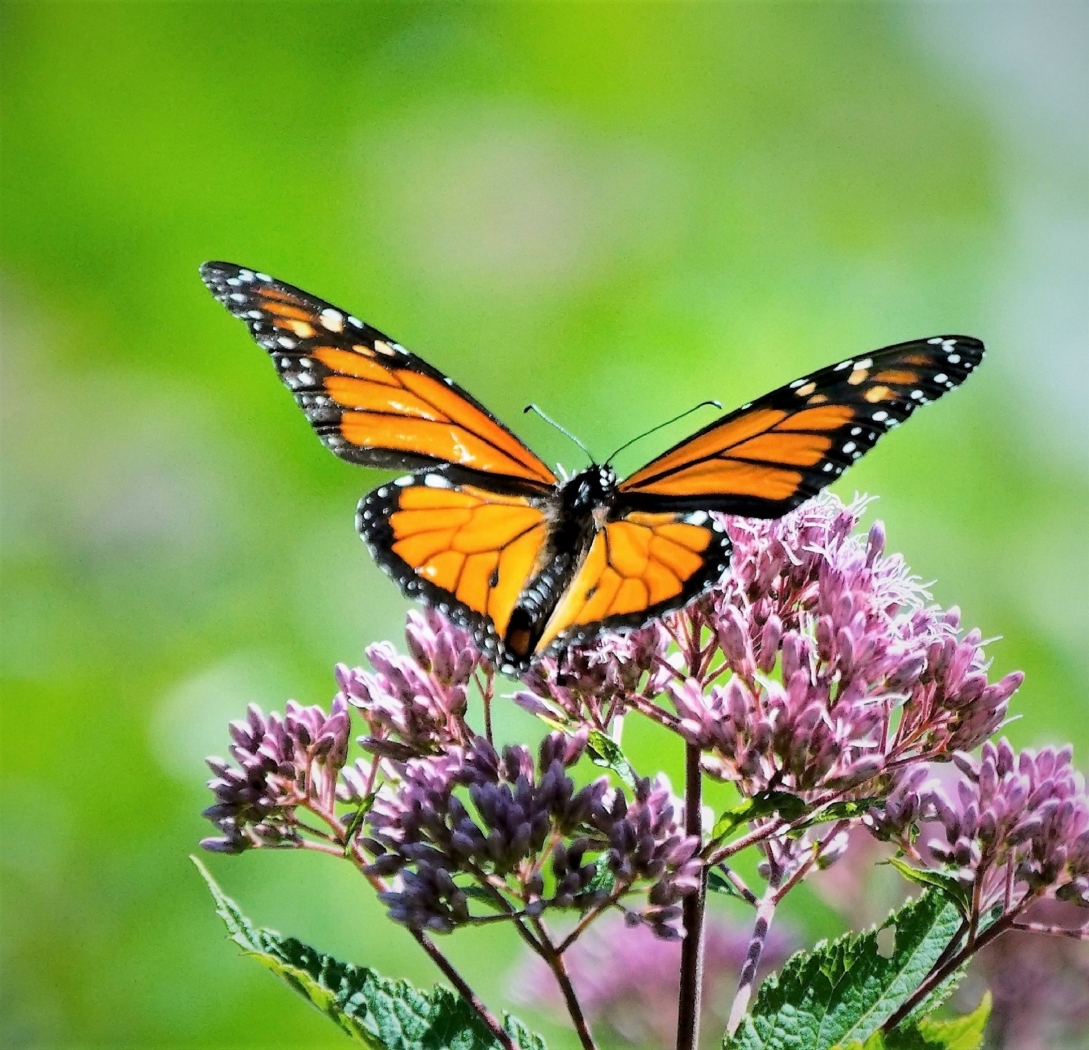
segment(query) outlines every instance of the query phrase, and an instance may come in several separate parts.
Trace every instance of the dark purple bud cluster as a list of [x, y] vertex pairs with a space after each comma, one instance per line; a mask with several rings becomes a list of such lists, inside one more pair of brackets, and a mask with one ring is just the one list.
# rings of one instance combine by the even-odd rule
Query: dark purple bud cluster
[[[575, 740], [556, 733], [542, 741], [536, 772], [530, 751], [523, 747], [507, 747], [501, 755], [483, 738], [477, 737], [468, 749], [450, 748], [444, 755], [411, 760], [405, 763], [399, 783], [380, 793], [368, 818], [364, 847], [373, 858], [370, 871], [383, 876], [400, 875], [400, 887], [381, 895], [395, 921], [444, 933], [470, 920], [468, 887], [478, 884], [495, 908], [538, 914], [545, 907], [542, 851], [552, 838], [557, 842], [575, 831], [600, 804], [607, 785], [603, 779], [578, 791], [565, 770], [583, 754], [585, 735]], [[564, 882], [563, 894], [578, 897], [589, 885], [593, 874], [577, 868], [578, 886]], [[585, 849], [574, 843], [563, 861], [563, 878], [571, 874], [571, 849], [578, 860]]]
[[435, 753], [446, 746], [467, 744], [472, 736], [465, 723], [470, 682], [478, 670], [490, 677], [493, 671], [476, 648], [469, 633], [452, 625], [432, 610], [408, 613], [406, 640], [410, 656], [402, 655], [388, 642], [375, 643], [365, 650], [373, 672], [337, 665], [337, 682], [350, 703], [360, 710], [370, 734], [360, 739], [364, 747], [377, 754], [400, 760], [419, 755]]
[[698, 889], [703, 865], [699, 857], [701, 843], [697, 837], [685, 835], [678, 821], [672, 793], [665, 777], [654, 780], [642, 779], [635, 784], [634, 797], [630, 802], [618, 790], [605, 810], [595, 814], [594, 824], [599, 832], [607, 836], [609, 844], [607, 855], [610, 870], [619, 883], [629, 886], [639, 882], [652, 883], [648, 896], [648, 906], [641, 911], [628, 913], [630, 923], [646, 922], [661, 938], [672, 939], [679, 936], [680, 905], [682, 898]]
[[936, 858], [956, 868], [960, 879], [967, 884], [979, 883], [991, 898], [1002, 894], [1007, 864], [1031, 897], [1047, 894], [1089, 908], [1089, 803], [1083, 778], [1071, 766], [1072, 748], [1014, 751], [1005, 738], [997, 744], [985, 743], [979, 760], [960, 753], [954, 760], [963, 777], [957, 782], [954, 800], [938, 784], [923, 792], [923, 805], [931, 808], [945, 835], [928, 846]]
[[304, 802], [325, 807], [331, 812], [336, 790], [338, 773], [346, 760], [350, 729], [348, 706], [340, 696], [333, 703], [328, 714], [319, 706], [303, 707], [289, 700], [284, 717], [274, 713], [267, 716], [255, 705], [249, 706], [246, 719], [231, 722], [229, 729], [233, 742], [229, 750], [238, 767], [221, 758], [211, 757], [206, 761], [215, 775], [208, 783], [217, 801], [202, 812], [223, 835], [202, 840], [201, 847], [218, 852], [237, 853], [257, 845], [291, 845], [299, 842], [295, 808]]
[[614, 718], [629, 709], [638, 694], [649, 698], [659, 694], [670, 676], [665, 657], [670, 645], [670, 635], [659, 621], [642, 629], [624, 634], [602, 634], [586, 645], [571, 647], [557, 656], [549, 656], [536, 662], [522, 679], [528, 689], [515, 694], [514, 701], [530, 713], [575, 724], [584, 724], [607, 732]]
[[[697, 842], [684, 839], [678, 829], [667, 788], [642, 782], [630, 803], [603, 778], [579, 789], [567, 772], [584, 753], [587, 732], [571, 737], [556, 732], [542, 740], [536, 764], [527, 748], [515, 745], [499, 753], [483, 738], [477, 737], [468, 749], [448, 749], [444, 755], [405, 762], [399, 783], [380, 793], [368, 818], [364, 849], [373, 857], [369, 872], [385, 877], [399, 875], [400, 885], [381, 895], [394, 921], [443, 933], [474, 919], [469, 906], [474, 897], [507, 916], [538, 916], [547, 907], [585, 911], [638, 885], [650, 887], [646, 920], [664, 931], [676, 918], [677, 899], [698, 883]], [[595, 858], [605, 857], [612, 881], [604, 880]]]

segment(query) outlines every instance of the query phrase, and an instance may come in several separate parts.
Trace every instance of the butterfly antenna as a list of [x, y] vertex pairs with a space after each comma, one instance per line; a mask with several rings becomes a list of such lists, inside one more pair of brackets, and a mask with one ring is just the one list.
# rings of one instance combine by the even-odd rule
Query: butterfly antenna
[[640, 440], [670, 425], [703, 408], [710, 406], [719, 410], [723, 407], [720, 402], [712, 398], [701, 402], [676, 416], [655, 426], [631, 439], [613, 452], [604, 463], [608, 465], [621, 452]]
[[567, 437], [581, 449], [593, 463], [594, 457], [582, 442], [569, 431], [546, 414], [535, 404], [528, 404], [523, 409], [524, 413], [532, 412], [536, 414], [556, 429]]

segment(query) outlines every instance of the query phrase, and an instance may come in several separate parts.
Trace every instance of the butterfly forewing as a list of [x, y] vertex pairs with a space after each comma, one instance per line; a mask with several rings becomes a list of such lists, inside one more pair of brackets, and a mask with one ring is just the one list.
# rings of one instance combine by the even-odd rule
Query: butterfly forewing
[[462, 470], [539, 487], [553, 488], [557, 480], [547, 466], [473, 398], [444, 375], [372, 327], [327, 302], [271, 277], [230, 263], [212, 262], [201, 267], [201, 276], [214, 295], [231, 313], [245, 322], [253, 338], [268, 351], [280, 375], [324, 443], [341, 458], [366, 466], [396, 469], [423, 469], [447, 464]]
[[634, 509], [658, 510], [696, 508], [759, 518], [777, 518], [816, 494], [871, 448], [880, 436], [903, 421], [919, 406], [934, 400], [961, 384], [982, 359], [984, 348], [979, 340], [965, 336], [942, 336], [897, 345], [819, 370], [769, 394], [699, 431], [633, 474], [619, 485], [623, 506]]

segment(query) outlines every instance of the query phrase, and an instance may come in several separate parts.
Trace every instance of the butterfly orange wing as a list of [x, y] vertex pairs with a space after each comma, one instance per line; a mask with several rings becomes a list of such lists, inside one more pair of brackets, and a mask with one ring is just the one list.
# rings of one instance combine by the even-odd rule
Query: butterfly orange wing
[[875, 444], [879, 437], [908, 417], [917, 406], [933, 401], [962, 383], [983, 358], [984, 346], [979, 340], [965, 336], [941, 336], [893, 346], [830, 366], [779, 389], [738, 410], [689, 437], [623, 481], [620, 486], [620, 508], [626, 510], [662, 511], [695, 508], [758, 518], [777, 518], [818, 493]]
[[438, 371], [366, 323], [320, 299], [267, 275], [229, 263], [210, 262], [201, 267], [201, 277], [218, 300], [234, 315], [245, 322], [253, 338], [268, 351], [280, 375], [323, 442], [340, 457], [363, 466], [413, 470], [447, 464], [464, 471], [506, 479], [536, 488], [554, 486], [557, 480], [551, 470], [471, 396]]
[[406, 596], [424, 601], [473, 630], [480, 645], [494, 657], [502, 653], [502, 645], [513, 610], [528, 581], [541, 569], [548, 548], [549, 524], [547, 501], [520, 493], [502, 494], [490, 488], [452, 482], [445, 474], [435, 473], [405, 476], [370, 493], [360, 502], [356, 525], [376, 560], [397, 582]]
[[560, 597], [536, 646], [538, 655], [556, 643], [569, 644], [589, 637], [602, 628], [635, 628], [664, 613], [680, 607], [721, 578], [728, 566], [732, 546], [721, 522], [702, 511], [649, 513], [636, 511], [606, 523], [592, 541], [588, 553]]

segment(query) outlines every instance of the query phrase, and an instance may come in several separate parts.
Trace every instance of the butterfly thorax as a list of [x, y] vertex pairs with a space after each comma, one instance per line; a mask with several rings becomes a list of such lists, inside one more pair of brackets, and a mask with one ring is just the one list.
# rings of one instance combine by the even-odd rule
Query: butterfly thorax
[[503, 642], [508, 651], [520, 661], [533, 652], [544, 631], [561, 595], [571, 580], [598, 532], [604, 528], [610, 512], [616, 502], [618, 479], [611, 467], [594, 464], [565, 481], [549, 499], [546, 511], [550, 526], [549, 539], [538, 558], [537, 567], [524, 588], [512, 613]]

